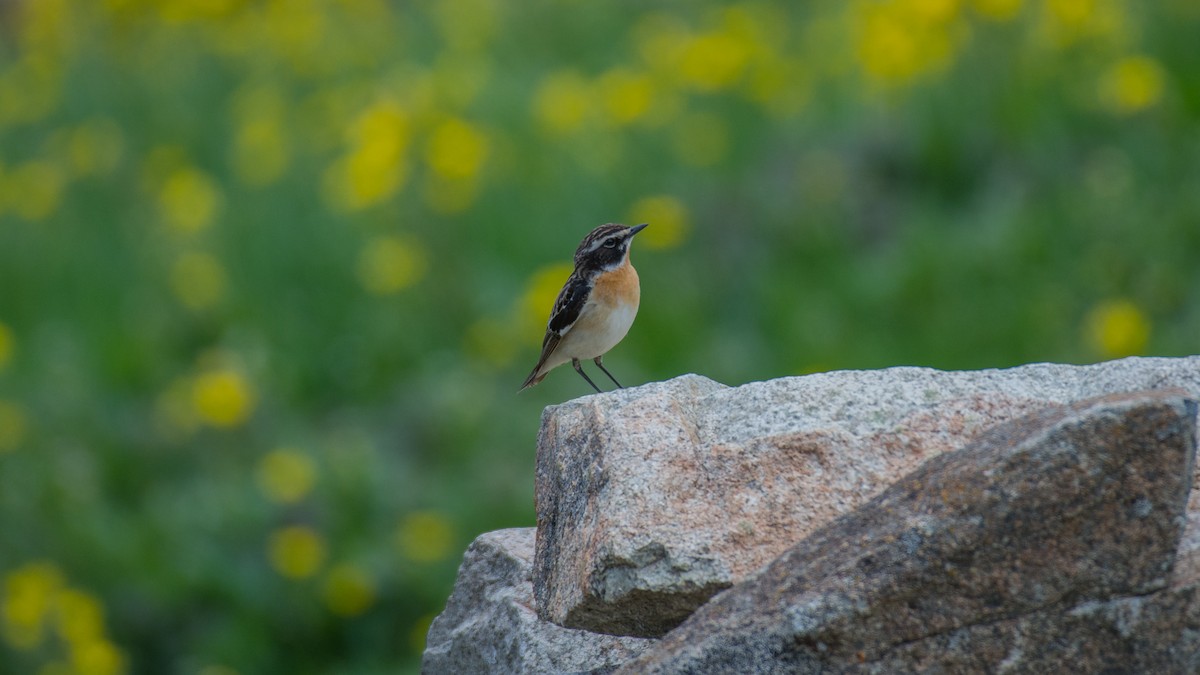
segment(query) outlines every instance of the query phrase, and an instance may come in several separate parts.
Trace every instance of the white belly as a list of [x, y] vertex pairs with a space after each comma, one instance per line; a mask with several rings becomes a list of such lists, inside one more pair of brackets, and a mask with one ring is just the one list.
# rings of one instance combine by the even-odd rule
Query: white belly
[[579, 318], [564, 337], [554, 355], [556, 361], [564, 363], [572, 359], [591, 359], [603, 355], [619, 343], [629, 331], [637, 312], [637, 304], [622, 303], [610, 308], [590, 302], [584, 308]]

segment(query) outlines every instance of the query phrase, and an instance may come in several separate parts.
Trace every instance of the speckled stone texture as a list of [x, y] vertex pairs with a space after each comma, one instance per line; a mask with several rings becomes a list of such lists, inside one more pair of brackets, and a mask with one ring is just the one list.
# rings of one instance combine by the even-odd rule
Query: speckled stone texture
[[[1200, 357], [1182, 358], [1133, 358], [1088, 366], [1037, 364], [1005, 370], [946, 372], [920, 368], [836, 372], [772, 380], [731, 388], [695, 375], [572, 401], [545, 409], [538, 441], [536, 496], [538, 534], [533, 583], [540, 617], [561, 625], [621, 635], [662, 636], [714, 594], [737, 583], [833, 519], [854, 510], [925, 461], [971, 442], [988, 428], [1054, 404], [1064, 404], [1111, 393], [1175, 387], [1200, 398]], [[1200, 576], [1200, 518], [1192, 517], [1179, 564]], [[1200, 498], [1193, 496], [1192, 512], [1200, 513]]]
[[486, 533], [477, 538], [467, 550], [454, 588], [444, 612], [435, 619], [429, 630], [421, 671], [425, 675], [560, 673], [607, 673], [647, 648], [654, 641], [635, 638], [623, 638], [568, 629], [539, 620], [532, 608], [533, 601], [531, 571], [535, 533], [532, 527]]
[[1200, 671], [1200, 611], [1195, 584], [1171, 573], [1183, 530], [1196, 446], [1196, 401], [1179, 394], [1149, 392], [1108, 397], [1047, 410], [989, 430], [963, 449], [933, 458], [856, 511], [825, 526], [746, 581], [715, 598], [619, 673], [730, 673], [1067, 672], [1194, 673]]

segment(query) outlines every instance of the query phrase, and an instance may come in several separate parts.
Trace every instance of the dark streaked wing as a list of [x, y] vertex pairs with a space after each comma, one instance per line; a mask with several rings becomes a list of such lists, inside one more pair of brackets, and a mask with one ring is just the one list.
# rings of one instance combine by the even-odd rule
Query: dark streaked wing
[[523, 384], [522, 389], [529, 387], [540, 381], [539, 372], [549, 357], [558, 346], [563, 336], [580, 316], [589, 294], [590, 284], [574, 272], [569, 278], [556, 299], [553, 310], [549, 319], [546, 333], [544, 337], [541, 353], [537, 363]]
[[572, 274], [557, 297], [554, 307], [547, 326], [547, 341], [552, 333], [560, 336], [566, 332], [577, 320], [588, 297], [590, 284], [576, 274]]

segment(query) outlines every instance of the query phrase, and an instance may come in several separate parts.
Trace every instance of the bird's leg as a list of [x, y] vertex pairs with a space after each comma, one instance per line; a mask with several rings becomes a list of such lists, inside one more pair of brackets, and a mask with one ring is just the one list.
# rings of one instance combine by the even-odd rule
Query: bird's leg
[[594, 359], [594, 363], [610, 378], [618, 388], [624, 388], [620, 384], [602, 364], [602, 356], [599, 356]]
[[590, 385], [595, 389], [597, 393], [603, 393], [595, 384], [584, 372], [581, 367], [579, 359], [572, 359], [572, 366], [585, 380]]

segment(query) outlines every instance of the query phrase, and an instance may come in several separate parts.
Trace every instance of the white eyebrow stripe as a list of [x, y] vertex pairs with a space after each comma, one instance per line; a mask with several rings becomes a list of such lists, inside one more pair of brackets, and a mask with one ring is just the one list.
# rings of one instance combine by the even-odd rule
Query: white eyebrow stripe
[[588, 253], [595, 251], [608, 241], [613, 238], [619, 236], [620, 233], [615, 233], [598, 239], [594, 242], [591, 245], [587, 250]]

